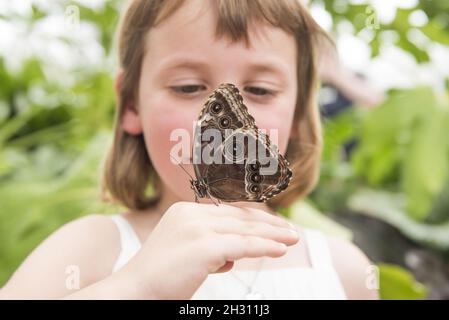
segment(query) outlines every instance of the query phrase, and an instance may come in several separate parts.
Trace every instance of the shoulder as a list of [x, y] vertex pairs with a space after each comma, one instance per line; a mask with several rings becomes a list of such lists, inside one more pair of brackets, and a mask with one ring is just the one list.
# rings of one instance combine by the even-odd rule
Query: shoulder
[[376, 269], [364, 253], [355, 245], [349, 241], [335, 236], [331, 236], [327, 235], [326, 237], [329, 247], [332, 259], [333, 265], [337, 272], [347, 295], [348, 299], [378, 299], [377, 282], [377, 278]]
[[97, 243], [105, 243], [109, 240], [104, 237], [117, 237], [118, 233], [117, 229], [115, 225], [110, 216], [105, 215], [101, 214], [91, 214], [79, 218], [69, 222], [64, 225], [55, 231], [48, 239], [52, 237], [70, 237], [79, 239], [80, 234], [83, 234], [85, 236], [85, 240], [96, 240]]
[[[91, 214], [69, 222], [58, 229], [51, 234], [33, 250], [12, 276], [5, 287], [18, 296], [43, 297], [59, 297], [72, 293], [71, 290], [78, 289], [87, 286], [104, 278], [112, 272], [113, 263], [120, 253], [120, 237], [117, 229], [111, 218], [105, 215], [97, 214]], [[67, 280], [70, 276], [76, 277], [72, 280], [73, 287], [68, 286]]]
[[[52, 249], [63, 248], [70, 248], [71, 256], [76, 255], [82, 258], [97, 257], [105, 254], [114, 249], [119, 249], [119, 234], [116, 225], [109, 216], [98, 214], [92, 214], [78, 218], [65, 224], [50, 235], [41, 245], [42, 247], [47, 246]], [[104, 248], [111, 249], [105, 251]]]

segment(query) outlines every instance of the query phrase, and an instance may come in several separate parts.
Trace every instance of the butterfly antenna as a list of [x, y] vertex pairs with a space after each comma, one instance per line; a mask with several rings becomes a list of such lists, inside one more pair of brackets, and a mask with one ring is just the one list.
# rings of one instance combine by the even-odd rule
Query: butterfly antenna
[[170, 154], [169, 154], [172, 159], [177, 162], [177, 163], [184, 172], [193, 180], [195, 180], [187, 171], [182, 165], [182, 164], [178, 162], [180, 161], [178, 161]]

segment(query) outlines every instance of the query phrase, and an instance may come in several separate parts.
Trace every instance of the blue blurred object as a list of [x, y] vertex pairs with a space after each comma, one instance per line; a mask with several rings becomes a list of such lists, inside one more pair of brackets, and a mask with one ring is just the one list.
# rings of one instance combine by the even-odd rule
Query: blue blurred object
[[319, 93], [319, 102], [320, 112], [323, 118], [331, 118], [337, 115], [341, 112], [353, 106], [353, 102], [341, 92], [333, 86], [329, 84], [323, 84], [323, 85]]
[[[343, 93], [333, 86], [329, 84], [323, 84], [320, 90], [319, 95], [319, 103], [320, 113], [323, 119], [331, 119], [339, 114], [352, 107], [353, 107], [354, 103], [347, 97]], [[342, 147], [342, 156], [343, 160], [348, 160], [352, 152], [358, 145], [358, 141], [356, 138], [352, 138], [346, 141]]]

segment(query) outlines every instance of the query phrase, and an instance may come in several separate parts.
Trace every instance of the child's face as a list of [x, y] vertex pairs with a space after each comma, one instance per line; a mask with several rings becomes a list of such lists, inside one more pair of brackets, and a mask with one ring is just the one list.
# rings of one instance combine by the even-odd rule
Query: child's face
[[[278, 133], [278, 146], [281, 153], [285, 153], [291, 131], [297, 93], [296, 56], [296, 45], [294, 37], [277, 28], [260, 25], [250, 30], [251, 48], [246, 48], [244, 42], [232, 44], [223, 38], [217, 41], [214, 37], [216, 21], [212, 10], [204, 6], [208, 2], [198, 1], [189, 1], [181, 8], [156, 28], [152, 28], [147, 36], [146, 52], [143, 61], [139, 86], [139, 94], [135, 112], [130, 108], [125, 111], [122, 121], [122, 126], [128, 133], [135, 134], [143, 133], [150, 158], [163, 182], [167, 186], [181, 199], [192, 201], [193, 197], [188, 178], [169, 157], [170, 151], [177, 142], [169, 139], [173, 130], [181, 128], [189, 131], [193, 141], [193, 123], [197, 118], [204, 103], [213, 90], [221, 83], [233, 83], [238, 87], [250, 112], [254, 117], [259, 128], [267, 130], [275, 129]], [[193, 166], [184, 165], [193, 176]]]

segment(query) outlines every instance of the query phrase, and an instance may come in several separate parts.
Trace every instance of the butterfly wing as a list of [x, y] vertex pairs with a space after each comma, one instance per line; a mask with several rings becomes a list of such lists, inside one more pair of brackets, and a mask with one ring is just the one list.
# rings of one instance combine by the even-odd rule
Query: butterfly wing
[[[225, 129], [233, 130], [245, 128], [256, 128], [254, 118], [248, 113], [247, 108], [237, 108], [237, 104], [243, 104], [243, 99], [234, 85], [230, 84], [222, 84], [210, 95], [201, 112], [195, 127], [194, 153], [199, 160], [194, 165], [195, 173], [198, 179], [207, 177], [205, 172], [210, 164], [206, 163], [202, 157], [204, 150], [210, 146], [211, 140], [201, 141], [208, 129], [215, 129], [221, 133], [220, 141], [225, 141]], [[231, 165], [227, 164], [227, 168], [224, 173], [228, 173], [228, 171], [241, 171], [241, 165], [236, 163]]]
[[[288, 166], [288, 161], [277, 151], [277, 147], [271, 144], [268, 136], [258, 131], [254, 118], [250, 115], [237, 88], [231, 84], [222, 84], [209, 97], [199, 117], [195, 131], [195, 139], [194, 150], [199, 158], [205, 149], [210, 147], [211, 141], [200, 141], [207, 129], [214, 129], [219, 135], [218, 155], [221, 161], [217, 163], [205, 163], [201, 161], [194, 166], [197, 179], [203, 179], [208, 186], [209, 193], [214, 197], [228, 202], [241, 201], [265, 201], [286, 189], [292, 177], [292, 173]], [[264, 150], [265, 158], [275, 162], [276, 169], [269, 174], [262, 173], [270, 165], [261, 163], [258, 151], [261, 146]], [[255, 156], [249, 158], [251, 145], [256, 148]], [[226, 135], [227, 130], [231, 130], [232, 135]]]
[[286, 189], [292, 176], [292, 173], [283, 160], [279, 162], [277, 172], [273, 175], [261, 175], [258, 169], [254, 170], [250, 163], [239, 167], [234, 174], [229, 174], [229, 170], [223, 170], [223, 165], [214, 164], [207, 168], [206, 176], [210, 179], [209, 186], [209, 193], [216, 198], [229, 202], [240, 201], [250, 201], [263, 202], [273, 197]]

